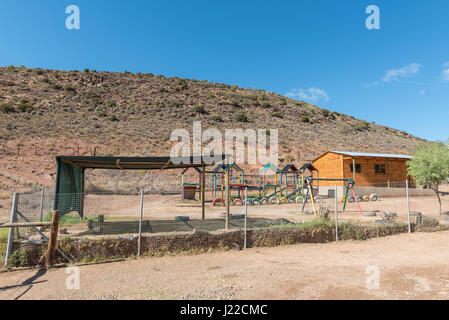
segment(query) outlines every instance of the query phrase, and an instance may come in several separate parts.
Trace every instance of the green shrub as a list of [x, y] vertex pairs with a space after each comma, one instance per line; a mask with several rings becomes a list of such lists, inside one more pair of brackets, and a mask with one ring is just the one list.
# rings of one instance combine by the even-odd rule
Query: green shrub
[[223, 122], [223, 121], [222, 117], [218, 115], [214, 115], [212, 118], [213, 121], [218, 122]]
[[238, 108], [238, 107], [242, 107], [241, 106], [239, 101], [234, 99], [231, 103], [231, 105]]
[[369, 129], [369, 124], [365, 122], [363, 122], [358, 124], [354, 127], [357, 131], [361, 132]]
[[65, 91], [70, 92], [76, 92], [75, 88], [71, 86], [65, 86]]
[[324, 117], [328, 117], [331, 113], [329, 110], [325, 109], [321, 109], [320, 112]]
[[[75, 225], [83, 223], [85, 223], [85, 220], [82, 220], [80, 216], [78, 216], [70, 214], [65, 214], [60, 216], [59, 222], [59, 226], [61, 227]], [[44, 217], [43, 221], [51, 222], [52, 220], [52, 213], [50, 210]], [[85, 218], [89, 219], [92, 217], [87, 217]]]
[[310, 122], [309, 117], [306, 115], [301, 115], [300, 117], [300, 121], [304, 123], [306, 123]]
[[0, 110], [4, 113], [12, 113], [16, 112], [15, 108], [12, 105], [8, 104], [0, 104]]
[[180, 106], [180, 103], [177, 101], [170, 101], [169, 103], [168, 101], [167, 107], [170, 108], [176, 108]]
[[31, 104], [27, 98], [21, 98], [19, 102], [19, 106], [18, 104], [17, 109], [18, 110], [21, 112], [32, 112], [34, 109], [33, 105]]
[[273, 112], [272, 115], [273, 117], [282, 118], [283, 118], [283, 116], [281, 112]]
[[111, 115], [109, 118], [109, 120], [114, 122], [118, 122], [119, 120], [115, 115]]
[[116, 106], [116, 102], [112, 100], [108, 100], [107, 102], [106, 100], [106, 106], [109, 107], [114, 107]]
[[182, 79], [179, 79], [177, 82], [178, 86], [179, 84], [180, 89], [184, 90], [188, 89], [188, 85], [186, 80]]
[[61, 85], [57, 84], [52, 84], [50, 87], [55, 90], [61, 90], [63, 87]]
[[204, 106], [202, 105], [197, 105], [193, 107], [193, 111], [196, 113], [202, 114], [206, 114], [206, 111]]
[[272, 107], [272, 105], [268, 102], [264, 102], [260, 105], [262, 105], [262, 107], [267, 109]]
[[425, 227], [435, 227], [439, 225], [439, 220], [433, 217], [427, 216], [423, 216], [422, 222], [422, 226]]
[[93, 99], [100, 98], [98, 94], [93, 90], [89, 90], [86, 94], [86, 97], [89, 99]]
[[99, 117], [106, 117], [107, 116], [107, 112], [105, 111], [100, 111], [98, 114]]
[[31, 104], [27, 103], [29, 104], [21, 104], [17, 106], [17, 110], [19, 110], [21, 112], [28, 112], [28, 113], [33, 111], [34, 109], [34, 108]]
[[241, 122], [248, 122], [248, 118], [246, 114], [242, 112], [238, 112], [240, 113], [235, 114], [235, 120]]
[[22, 267], [28, 265], [28, 254], [26, 249], [24, 248], [20, 248], [12, 253], [9, 257], [8, 260], [8, 265], [14, 267]]

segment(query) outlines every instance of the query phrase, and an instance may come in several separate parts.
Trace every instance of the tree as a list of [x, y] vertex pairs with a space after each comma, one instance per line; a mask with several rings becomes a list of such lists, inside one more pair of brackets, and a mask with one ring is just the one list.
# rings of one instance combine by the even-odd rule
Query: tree
[[449, 148], [447, 144], [441, 143], [433, 143], [418, 146], [413, 155], [413, 159], [407, 162], [409, 175], [413, 177], [414, 181], [418, 184], [427, 186], [435, 192], [439, 202], [439, 212], [441, 215], [441, 200], [438, 189], [440, 184], [448, 180], [449, 178]]

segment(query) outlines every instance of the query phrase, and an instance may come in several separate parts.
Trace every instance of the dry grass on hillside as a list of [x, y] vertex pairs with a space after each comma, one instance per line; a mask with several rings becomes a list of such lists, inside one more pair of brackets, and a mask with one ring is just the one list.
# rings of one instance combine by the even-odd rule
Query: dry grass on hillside
[[136, 155], [167, 154], [172, 144], [168, 140], [173, 128], [184, 128], [191, 131], [193, 120], [201, 120], [203, 128], [215, 127], [221, 130], [228, 128], [279, 129], [280, 154], [281, 162], [303, 163], [330, 149], [337, 149], [378, 152], [409, 153], [419, 139], [401, 131], [378, 125], [336, 112], [322, 109], [302, 101], [293, 100], [280, 95], [259, 90], [244, 89], [234, 85], [176, 78], [169, 78], [159, 75], [88, 71], [61, 71], [9, 66], [0, 70], [0, 184], [4, 183], [8, 191], [18, 183], [11, 181], [21, 179], [20, 185], [32, 183], [37, 184], [52, 182], [50, 175], [54, 170], [54, 154]]

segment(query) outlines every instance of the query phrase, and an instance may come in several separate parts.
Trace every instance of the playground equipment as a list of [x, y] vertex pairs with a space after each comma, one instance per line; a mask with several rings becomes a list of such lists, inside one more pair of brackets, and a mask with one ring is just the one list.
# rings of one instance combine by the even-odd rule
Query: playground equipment
[[[305, 188], [304, 184], [304, 180], [306, 177], [310, 178], [315, 179], [319, 178], [318, 170], [310, 163], [305, 163], [299, 170], [295, 165], [291, 164], [287, 164], [283, 169], [279, 171], [280, 181], [279, 185], [277, 186], [279, 189], [279, 198], [276, 191], [272, 194], [267, 197], [269, 203], [276, 203], [280, 204], [289, 203], [302, 203], [304, 198]], [[311, 190], [316, 190], [318, 194], [318, 189], [313, 189]]]
[[[241, 205], [243, 202], [243, 190], [245, 186], [244, 181], [244, 170], [234, 163], [229, 165], [223, 164], [218, 165], [212, 172], [212, 195], [214, 199], [212, 203], [215, 207], [219, 202], [223, 206], [225, 195], [224, 197], [225, 189], [225, 180], [226, 174], [228, 174], [229, 180], [229, 187], [232, 194], [232, 190], [237, 190], [237, 196], [232, 203], [235, 205]], [[220, 197], [216, 197], [218, 192], [220, 192]]]
[[[181, 173], [181, 184], [182, 188], [181, 192], [182, 196], [182, 201], [187, 200], [194, 200], [195, 198], [196, 191], [201, 191], [202, 172], [199, 168], [195, 167], [191, 168], [185, 168]], [[198, 181], [197, 183], [193, 183], [187, 182], [186, 181], [185, 173], [190, 169], [194, 169], [197, 172], [198, 176]], [[201, 192], [199, 192], [200, 196], [200, 201], [202, 200], [201, 197]]]
[[[279, 203], [288, 203], [289, 199], [296, 198], [300, 194], [302, 190], [302, 186], [300, 182], [300, 171], [292, 164], [288, 164], [280, 171], [281, 179], [281, 189]], [[282, 191], [285, 191], [285, 196], [282, 196]]]
[[278, 192], [282, 192], [280, 182], [280, 171], [274, 164], [270, 163], [260, 169], [259, 174], [259, 196], [258, 200], [260, 204], [267, 204], [270, 198], [277, 194]]
[[[318, 176], [318, 171], [312, 164], [308, 163], [304, 165], [299, 169], [293, 164], [288, 164], [280, 171], [274, 164], [270, 163], [259, 169], [258, 186], [256, 180], [249, 183], [245, 179], [244, 171], [235, 164], [229, 165], [230, 190], [238, 190], [238, 195], [234, 199], [233, 204], [238, 205], [244, 204], [242, 196], [245, 185], [250, 190], [256, 190], [259, 195], [248, 199], [248, 204], [253, 205], [296, 203], [302, 203], [304, 196], [304, 178], [309, 177], [313, 179]], [[212, 185], [213, 187], [212, 194], [215, 199], [213, 202], [214, 205], [223, 203], [224, 195], [224, 180], [226, 172], [226, 165], [218, 165], [212, 172]], [[221, 197], [218, 196], [220, 191]]]
[[[346, 206], [348, 202], [356, 202], [358, 208], [361, 214], [363, 214], [359, 203], [361, 198], [356, 196], [354, 189], [355, 184], [354, 180], [350, 178], [346, 179], [335, 179], [315, 178], [317, 179], [309, 178], [305, 178], [303, 183], [306, 189], [305, 195], [303, 201], [301, 212], [304, 212], [305, 205], [308, 197], [310, 197], [314, 214], [318, 214], [317, 213], [314, 196], [313, 198], [312, 185], [313, 181], [342, 181], [346, 182], [345, 185], [345, 194], [343, 200], [343, 211], [345, 211]], [[352, 196], [349, 196], [349, 189], [352, 193]]]

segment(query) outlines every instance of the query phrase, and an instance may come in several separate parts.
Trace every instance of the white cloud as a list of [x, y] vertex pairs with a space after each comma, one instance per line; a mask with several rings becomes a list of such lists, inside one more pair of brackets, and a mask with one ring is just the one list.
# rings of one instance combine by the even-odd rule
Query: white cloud
[[442, 79], [445, 81], [449, 81], [449, 62], [446, 62], [443, 66], [444, 69], [442, 73]]
[[393, 81], [398, 80], [402, 78], [406, 78], [418, 73], [422, 65], [417, 63], [412, 63], [410, 64], [405, 66], [399, 69], [393, 69], [386, 71], [386, 72], [382, 79], [382, 82], [387, 83]]
[[305, 89], [299, 88], [301, 89], [294, 89], [286, 94], [286, 96], [291, 98], [298, 99], [311, 102], [317, 102], [320, 100], [329, 101], [330, 99], [325, 90], [317, 88], [311, 88]]

